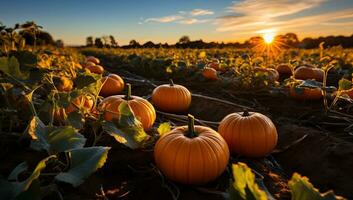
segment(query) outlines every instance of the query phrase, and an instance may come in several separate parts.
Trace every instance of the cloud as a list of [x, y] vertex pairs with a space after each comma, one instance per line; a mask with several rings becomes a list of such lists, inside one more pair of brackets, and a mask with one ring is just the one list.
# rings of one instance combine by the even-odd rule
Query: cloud
[[327, 0], [285, 0], [281, 1], [275, 0], [245, 0], [240, 2], [234, 2], [233, 5], [227, 8], [228, 15], [223, 16], [217, 19], [215, 23], [218, 26], [217, 31], [223, 32], [230, 31], [236, 32], [237, 35], [246, 35], [257, 33], [259, 33], [264, 30], [273, 29], [283, 32], [292, 31], [296, 32], [317, 29], [318, 27], [340, 26], [348, 25], [349, 23], [338, 22], [338, 20], [345, 19], [353, 19], [353, 8], [328, 12], [303, 16], [304, 15], [296, 15], [305, 10], [316, 8]]
[[144, 21], [146, 22], [155, 22], [164, 23], [173, 22], [184, 18], [183, 16], [179, 15], [169, 15], [171, 16], [167, 16], [158, 18], [149, 18]]
[[[176, 22], [180, 24], [191, 25], [189, 24], [205, 23], [211, 21], [210, 19], [199, 19], [196, 17], [200, 17], [208, 15], [213, 15], [214, 13], [213, 11], [206, 9], [194, 9], [190, 11], [179, 11], [177, 14], [160, 17], [150, 18], [145, 19], [144, 22], [146, 23], [150, 22], [165, 23]], [[138, 23], [141, 24], [141, 22]]]
[[201, 19], [191, 18], [189, 19], [185, 19], [178, 22], [181, 24], [189, 25], [193, 24], [197, 24], [204, 23], [211, 21], [208, 19]]
[[205, 9], [195, 9], [191, 11], [190, 14], [190, 15], [195, 16], [211, 15], [215, 14], [213, 13], [215, 12]]

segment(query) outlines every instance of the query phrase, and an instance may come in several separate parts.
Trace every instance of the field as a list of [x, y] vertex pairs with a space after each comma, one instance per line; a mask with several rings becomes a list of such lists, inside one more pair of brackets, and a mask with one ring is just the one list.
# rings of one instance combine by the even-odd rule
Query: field
[[[310, 50], [296, 49], [286, 49], [275, 55], [250, 49], [191, 49], [159, 48], [117, 49], [109, 48], [63, 48], [44, 46], [28, 47], [17, 44], [1, 50], [0, 65], [0, 118], [0, 142], [2, 149], [0, 153], [0, 199], [262, 199], [353, 199], [353, 139], [352, 124], [353, 120], [352, 97], [353, 50], [340, 47], [320, 48]], [[235, 123], [230, 127], [244, 134], [239, 136], [243, 141], [235, 146], [210, 129], [221, 132], [221, 126], [227, 128], [222, 118], [234, 112], [247, 123], [239, 127]], [[207, 146], [198, 134], [205, 132], [198, 126], [209, 127], [207, 131], [217, 136], [218, 144]], [[174, 86], [181, 85], [185, 87], [156, 97], [156, 88], [163, 84], [169, 84], [172, 78]], [[188, 125], [188, 133], [172, 139], [176, 127]], [[207, 151], [212, 151], [215, 158], [208, 164]], [[158, 149], [163, 140], [170, 139], [162, 146], [170, 151]], [[191, 98], [191, 104], [176, 105]], [[184, 151], [189, 151], [187, 156], [179, 158]], [[166, 163], [172, 159], [174, 164], [168, 167]], [[200, 152], [200, 157], [192, 157], [196, 152]], [[178, 140], [175, 146], [171, 145], [173, 139]], [[199, 141], [192, 145], [187, 140]], [[269, 134], [261, 137], [258, 132]], [[265, 145], [265, 151], [258, 150]], [[172, 99], [180, 99], [174, 104]], [[256, 115], [257, 119], [250, 119]]]

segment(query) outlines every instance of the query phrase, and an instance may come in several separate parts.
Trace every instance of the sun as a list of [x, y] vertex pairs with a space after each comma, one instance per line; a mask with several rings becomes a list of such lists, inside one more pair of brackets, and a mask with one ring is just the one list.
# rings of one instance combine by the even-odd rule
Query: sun
[[263, 37], [265, 43], [269, 44], [273, 43], [275, 37], [275, 33], [273, 32], [266, 32], [268, 33], [264, 33], [262, 37]]

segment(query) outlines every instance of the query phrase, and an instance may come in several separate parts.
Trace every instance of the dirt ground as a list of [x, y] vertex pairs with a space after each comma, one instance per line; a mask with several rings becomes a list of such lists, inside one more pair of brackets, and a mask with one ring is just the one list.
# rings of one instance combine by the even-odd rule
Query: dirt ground
[[[274, 153], [263, 159], [250, 159], [233, 155], [230, 162], [245, 162], [253, 169], [258, 179], [263, 183], [274, 198], [279, 199], [290, 199], [290, 194], [287, 183], [293, 172], [297, 172], [308, 177], [315, 186], [322, 192], [332, 189], [338, 194], [349, 199], [353, 199], [353, 152], [352, 137], [338, 124], [339, 120], [327, 117], [322, 108], [322, 101], [310, 102], [299, 102], [288, 97], [285, 91], [258, 91], [254, 92], [229, 90], [229, 88], [221, 89], [217, 83], [191, 83], [187, 82], [182, 84], [198, 95], [193, 97], [192, 105], [188, 112], [194, 115], [197, 119], [218, 122], [229, 113], [242, 111], [246, 106], [252, 111], [260, 112], [270, 117], [276, 125], [279, 136], [279, 141]], [[153, 147], [140, 150], [131, 150], [115, 142], [113, 138], [107, 135], [100, 141], [100, 145], [111, 146], [107, 162], [103, 168], [88, 178], [84, 184], [76, 188], [60, 183], [60, 189], [65, 199], [104, 199], [104, 195], [109, 199], [202, 199], [209, 200], [223, 199], [229, 184], [231, 173], [229, 168], [217, 180], [204, 186], [188, 186], [174, 183], [166, 179], [154, 165]], [[8, 160], [0, 165], [1, 174], [8, 174], [16, 165], [25, 160], [33, 167], [37, 161], [46, 156], [41, 153], [35, 152], [29, 149], [27, 141], [18, 142], [17, 138], [8, 136], [0, 139], [0, 143], [3, 149], [0, 154], [0, 160]], [[133, 94], [149, 98], [153, 89], [152, 85], [142, 79], [119, 69], [109, 69], [131, 80], [125, 80], [133, 84]], [[170, 120], [167, 115], [158, 114], [157, 122]], [[171, 120], [176, 125], [183, 124], [181, 121]], [[216, 129], [216, 124], [209, 125]], [[213, 97], [218, 99], [211, 99], [206, 97]], [[228, 102], [222, 102], [218, 100], [225, 100]]]

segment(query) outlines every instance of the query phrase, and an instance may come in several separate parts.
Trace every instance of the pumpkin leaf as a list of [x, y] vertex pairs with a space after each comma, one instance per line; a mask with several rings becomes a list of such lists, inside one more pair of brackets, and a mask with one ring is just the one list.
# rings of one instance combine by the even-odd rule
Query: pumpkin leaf
[[62, 172], [55, 176], [56, 180], [64, 182], [71, 184], [76, 187], [83, 183], [85, 178], [87, 177], [105, 164], [110, 147], [90, 147], [86, 148], [75, 149], [65, 152], [68, 154], [70, 161], [70, 167], [67, 172]]
[[101, 75], [92, 73], [84, 72], [85, 73], [80, 73], [74, 81], [76, 88], [81, 89], [88, 86], [93, 83], [95, 83], [99, 80], [101, 79]]
[[21, 72], [20, 68], [20, 64], [16, 57], [12, 56], [10, 58], [6, 57], [1, 57], [0, 60], [0, 71], [2, 71], [6, 74], [22, 80], [27, 78], [28, 76], [28, 74]]
[[132, 149], [140, 148], [149, 137], [144, 130], [142, 125], [140, 121], [135, 117], [133, 112], [130, 107], [126, 102], [122, 102], [119, 106], [119, 111], [120, 115], [119, 120], [116, 120], [112, 122], [104, 122], [103, 124], [103, 128], [106, 132], [112, 136], [119, 142], [127, 146]]
[[77, 129], [82, 129], [84, 125], [85, 121], [85, 120], [82, 114], [77, 111], [72, 111], [74, 112], [70, 112], [67, 117], [68, 123], [72, 126]]
[[[30, 176], [25, 180], [21, 182], [13, 182], [6, 180], [1, 179], [0, 182], [0, 196], [5, 199], [15, 199], [15, 198], [20, 196], [24, 199], [25, 195], [22, 195], [23, 193], [32, 189], [34, 189], [33, 187], [31, 188], [32, 183], [36, 181], [40, 175], [41, 171], [46, 168], [46, 163], [50, 160], [55, 158], [57, 157], [53, 155], [46, 158], [40, 161]], [[15, 174], [24, 169], [24, 166], [21, 162], [20, 167], [18, 166], [14, 169], [18, 172], [13, 172], [10, 174]], [[21, 170], [19, 169], [22, 168]]]
[[8, 177], [8, 180], [11, 181], [17, 181], [18, 179], [19, 174], [20, 174], [25, 171], [28, 170], [28, 166], [26, 162], [23, 162], [21, 163], [14, 168]]
[[160, 137], [164, 136], [166, 134], [171, 131], [171, 124], [168, 122], [163, 122], [165, 123], [161, 123], [157, 129], [158, 134], [159, 132]]
[[322, 194], [310, 183], [308, 178], [302, 176], [297, 173], [294, 173], [291, 179], [288, 184], [291, 191], [292, 196], [291, 200], [340, 200], [344, 198], [334, 195], [333, 191], [329, 191], [325, 193]]
[[235, 200], [266, 200], [268, 199], [265, 192], [260, 189], [255, 180], [255, 176], [251, 171], [251, 169], [244, 163], [240, 163], [240, 162], [237, 164], [233, 164], [232, 166], [234, 182], [231, 184], [230, 193], [230, 199]]
[[343, 78], [341, 79], [340, 79], [338, 84], [339, 86], [339, 90], [348, 90], [352, 88], [352, 82], [349, 80]]
[[63, 152], [75, 148], [82, 148], [84, 145], [86, 140], [83, 135], [77, 132], [77, 130], [70, 126], [52, 128], [46, 127], [42, 121], [38, 117], [34, 117], [31, 121], [27, 130], [28, 134], [30, 135], [32, 139], [30, 147], [38, 151], [42, 150], [46, 150], [50, 154], [54, 154], [59, 152]]

